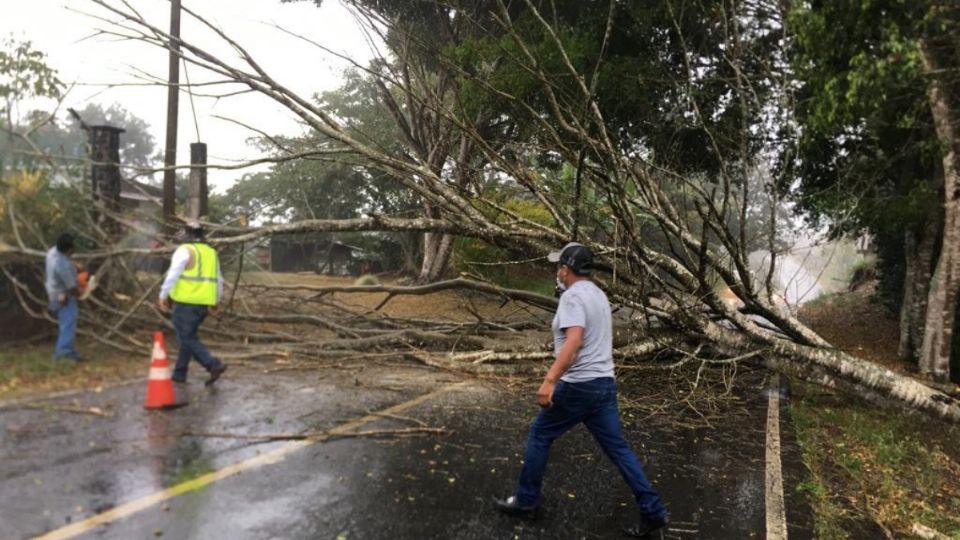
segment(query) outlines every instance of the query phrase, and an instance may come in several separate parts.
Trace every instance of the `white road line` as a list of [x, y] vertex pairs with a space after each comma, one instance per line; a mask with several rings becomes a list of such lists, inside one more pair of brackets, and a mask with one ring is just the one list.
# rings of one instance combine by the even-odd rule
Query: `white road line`
[[766, 540], [787, 540], [787, 532], [783, 486], [780, 439], [779, 404], [779, 374], [773, 375], [768, 393], [768, 410], [766, 431], [765, 476]]

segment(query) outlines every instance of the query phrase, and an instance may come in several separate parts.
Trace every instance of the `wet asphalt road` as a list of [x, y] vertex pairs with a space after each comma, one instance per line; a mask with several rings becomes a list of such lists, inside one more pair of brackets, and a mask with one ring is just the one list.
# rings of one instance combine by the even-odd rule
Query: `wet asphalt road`
[[[539, 520], [525, 521], [497, 514], [490, 498], [511, 493], [518, 473], [528, 424], [537, 411], [526, 388], [506, 389], [492, 382], [467, 380], [465, 385], [387, 417], [372, 419], [361, 430], [406, 428], [415, 425], [412, 419], [454, 431], [451, 435], [385, 439], [353, 438], [297, 446], [278, 462], [249, 469], [84, 532], [76, 538], [291, 539], [419, 539], [624, 538], [619, 526], [635, 517], [632, 498], [618, 474], [583, 428], [579, 426], [553, 445]], [[177, 387], [188, 406], [163, 413], [142, 410], [143, 384], [131, 384], [34, 403], [100, 408], [113, 414], [108, 418], [7, 405], [0, 408], [0, 539], [30, 538], [84, 520], [118, 506], [294, 443], [180, 436], [183, 432], [286, 433], [328, 429], [464, 380], [457, 375], [411, 365], [269, 373], [234, 370], [211, 390], [197, 382]], [[675, 428], [666, 418], [648, 422], [624, 417], [626, 433], [668, 506], [673, 523], [667, 538], [764, 538], [764, 436], [767, 403], [759, 381], [747, 380], [742, 388], [743, 411], [707, 428]], [[783, 423], [784, 477], [790, 538], [811, 538], [811, 512], [795, 489], [803, 474], [790, 426]]]

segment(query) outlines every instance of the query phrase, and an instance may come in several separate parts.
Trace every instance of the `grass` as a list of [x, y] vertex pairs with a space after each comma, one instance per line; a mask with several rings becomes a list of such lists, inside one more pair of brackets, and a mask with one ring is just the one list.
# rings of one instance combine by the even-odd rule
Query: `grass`
[[489, 269], [481, 273], [484, 277], [499, 286], [506, 288], [524, 290], [550, 297], [554, 295], [556, 283], [553, 271], [548, 268], [535, 267], [528, 265], [521, 265], [507, 269], [501, 268]]
[[87, 359], [79, 363], [65, 360], [55, 361], [51, 358], [52, 344], [23, 346], [17, 345], [8, 345], [0, 346], [0, 399], [11, 399], [34, 393], [44, 393], [79, 388], [92, 388], [141, 375], [146, 376], [146, 371], [149, 367], [148, 352], [144, 358], [129, 358], [113, 350], [80, 342], [79, 347]]
[[215, 471], [212, 465], [206, 460], [202, 460], [188, 462], [185, 466], [178, 470], [170, 485], [175, 486], [195, 479]]
[[896, 537], [909, 537], [913, 524], [918, 523], [934, 529], [952, 538], [960, 538], [960, 428], [915, 415], [880, 408], [866, 403], [839, 397], [821, 388], [798, 384], [789, 409], [795, 425], [804, 460], [810, 470], [811, 476], [795, 488], [810, 497], [816, 516], [816, 537], [827, 540], [854, 537], [864, 523], [890, 531]]
[[[841, 397], [821, 387], [797, 384], [790, 408], [805, 461], [812, 475], [797, 488], [811, 498], [816, 515], [816, 537], [827, 539], [859, 537], [912, 537], [911, 530], [915, 523], [927, 526], [955, 539], [960, 540], [960, 427], [902, 411], [886, 409], [847, 397]], [[872, 287], [863, 287], [853, 292], [824, 296], [803, 306], [800, 319], [835, 346], [861, 358], [903, 373], [910, 369], [897, 357], [899, 326], [872, 298]]]
[[554, 294], [556, 284], [554, 279], [549, 276], [547, 278], [539, 276], [521, 275], [509, 276], [496, 281], [503, 287], [525, 290], [540, 294], [551, 298]]
[[843, 539], [850, 537], [844, 529], [843, 523], [845, 519], [845, 509], [831, 497], [829, 489], [815, 476], [796, 485], [796, 490], [810, 498], [815, 514], [815, 537], [822, 540]]

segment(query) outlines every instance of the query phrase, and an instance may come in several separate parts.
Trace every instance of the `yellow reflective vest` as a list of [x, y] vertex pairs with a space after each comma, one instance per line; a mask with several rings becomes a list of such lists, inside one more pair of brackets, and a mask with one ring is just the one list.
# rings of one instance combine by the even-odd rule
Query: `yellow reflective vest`
[[200, 243], [184, 244], [184, 246], [192, 251], [194, 261], [192, 267], [184, 270], [171, 291], [170, 295], [173, 300], [179, 303], [212, 306], [217, 305], [217, 293], [219, 274], [219, 266], [217, 252], [207, 244]]

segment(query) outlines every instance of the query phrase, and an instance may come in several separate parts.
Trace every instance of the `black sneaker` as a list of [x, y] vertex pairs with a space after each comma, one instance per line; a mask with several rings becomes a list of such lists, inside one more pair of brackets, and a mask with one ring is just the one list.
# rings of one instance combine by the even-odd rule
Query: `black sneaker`
[[653, 520], [649, 520], [642, 518], [637, 522], [623, 527], [623, 532], [630, 537], [643, 538], [653, 538], [662, 539], [667, 526], [669, 522], [668, 518], [666, 516]]
[[221, 366], [210, 371], [210, 377], [205, 381], [205, 385], [209, 386], [215, 383], [226, 370], [228, 365], [222, 363]]
[[185, 377], [181, 378], [175, 377], [177, 376], [172, 376], [171, 378], [172, 382], [180, 384], [185, 384], [187, 383], [187, 379]]
[[510, 496], [505, 499], [494, 498], [494, 502], [495, 506], [499, 511], [509, 515], [527, 518], [535, 518], [537, 513], [537, 505], [526, 506], [519, 504], [515, 496]]

